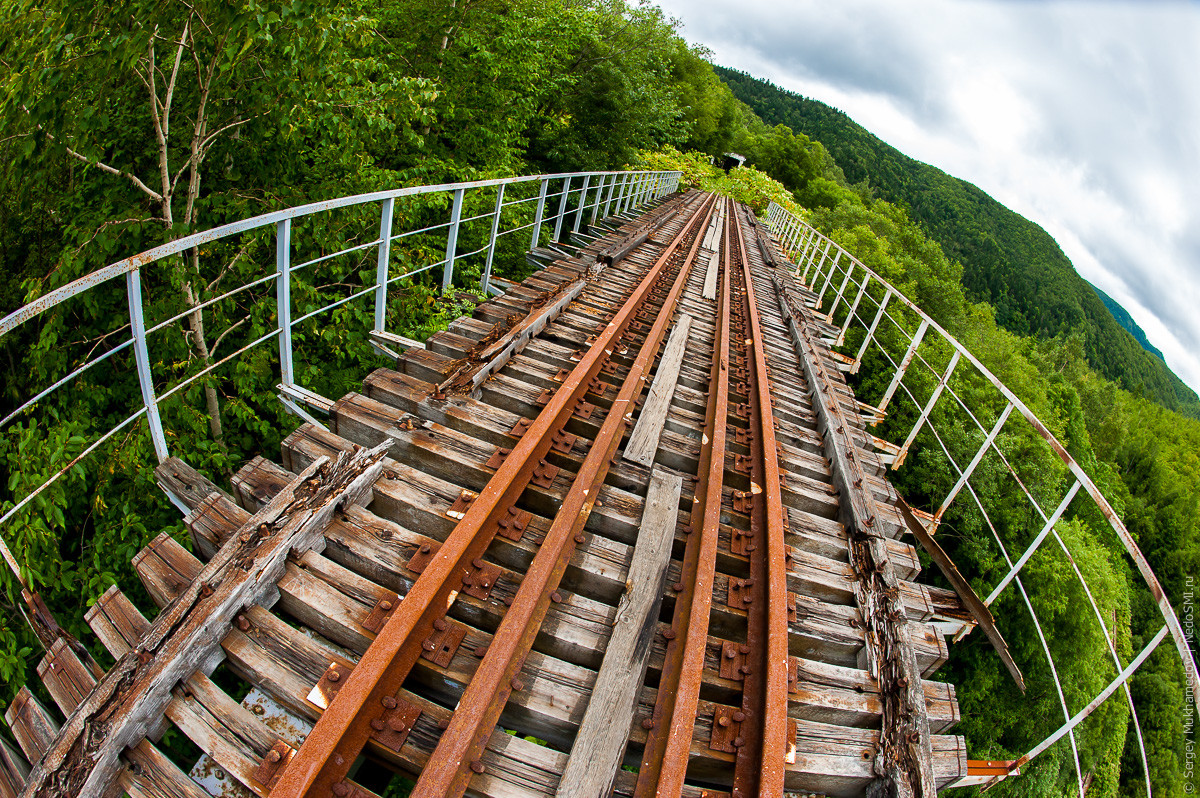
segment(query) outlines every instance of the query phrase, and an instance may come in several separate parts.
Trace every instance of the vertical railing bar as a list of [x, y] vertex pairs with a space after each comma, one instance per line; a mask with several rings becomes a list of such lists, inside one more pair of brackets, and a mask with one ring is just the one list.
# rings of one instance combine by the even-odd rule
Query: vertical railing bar
[[597, 187], [595, 198], [592, 206], [592, 210], [589, 227], [594, 227], [596, 223], [600, 207], [604, 192], [605, 185], [608, 179], [609, 175], [601, 175], [599, 183]]
[[843, 345], [848, 330], [856, 316], [861, 300], [867, 289], [871, 277], [869, 272], [865, 272], [863, 281], [860, 285], [854, 301], [848, 313], [845, 323], [841, 328], [837, 339], [834, 345], [839, 347]]
[[574, 225], [572, 230], [573, 234], [579, 234], [583, 215], [586, 206], [587, 194], [589, 187], [590, 179], [590, 175], [584, 176], [584, 182], [580, 193], [579, 204], [575, 217]]
[[1015, 406], [1012, 402], [1008, 402], [985, 440], [971, 461], [967, 468], [963, 471], [955, 485], [934, 515], [935, 522], [940, 519], [957, 496], [996, 439]]
[[552, 239], [552, 243], [557, 242], [561, 240], [561, 231], [567, 204], [571, 181], [571, 176], [564, 177], [560, 198]]
[[955, 349], [946, 370], [935, 387], [928, 401], [895, 458], [891, 466], [893, 470], [900, 468], [904, 461], [911, 446], [914, 442], [921, 428], [930, 416], [937, 402], [948, 383], [961, 355], [959, 350]]
[[890, 299], [892, 294], [891, 288], [887, 287], [879, 308], [853, 363], [850, 370], [851, 375], [857, 373], [860, 367], [866, 351], [874, 335]]
[[127, 297], [137, 374], [145, 408], [147, 413], [148, 425], [157, 458], [160, 464], [170, 457], [161, 420], [150, 367], [145, 327], [140, 275], [140, 269], [135, 268], [126, 273]]
[[536, 249], [539, 245], [540, 232], [543, 218], [544, 209], [547, 193], [549, 179], [546, 178], [540, 181], [540, 188], [538, 202], [535, 213], [535, 217], [531, 239], [530, 250]]
[[291, 236], [292, 220], [288, 218], [277, 222], [277, 250], [276, 254], [277, 278], [277, 317], [279, 325], [279, 340], [281, 379], [282, 385], [286, 388], [294, 385], [292, 342], [291, 337], [290, 265]]
[[490, 278], [494, 257], [498, 233], [500, 225], [506, 184], [501, 182], [497, 188], [497, 197], [492, 222], [484, 269], [481, 278], [481, 287], [485, 297], [490, 289]]
[[1075, 480], [1073, 486], [1067, 493], [1054, 512], [1046, 521], [1042, 529], [1005, 576], [997, 585], [985, 600], [984, 604], [990, 606], [1013, 579], [1017, 576], [1053, 529], [1055, 525], [1060, 519], [1082, 486], [1080, 480]]
[[921, 322], [896, 372], [877, 409], [881, 417], [904, 376], [923, 337], [929, 326], [929, 320], [923, 317]]
[[[826, 277], [825, 282], [817, 299], [816, 309], [819, 310], [823, 302], [824, 296], [828, 288], [832, 281], [833, 276], [836, 272], [843, 250], [839, 247], [837, 251], [833, 262]], [[847, 279], [849, 274], [847, 270]]]
[[623, 179], [624, 176], [620, 175], [613, 175], [613, 178], [609, 185], [609, 188], [605, 202], [603, 215], [606, 219], [610, 214], [610, 206], [613, 200], [616, 189], [619, 182], [619, 178]]
[[377, 257], [374, 328], [376, 332], [384, 332], [386, 327], [386, 315], [387, 289], [390, 266], [391, 232], [393, 224], [394, 204], [394, 198], [388, 197], [381, 204], [380, 239]]
[[454, 191], [452, 205], [450, 225], [447, 238], [446, 254], [442, 285], [442, 292], [444, 296], [452, 287], [454, 265], [456, 254], [462, 207], [464, 195], [464, 189], [460, 188]]
[[852, 260], [845, 271], [845, 276], [841, 284], [829, 311], [826, 318], [828, 323], [832, 324], [835, 312], [843, 297], [846, 288], [850, 281], [854, 268], [855, 264]]

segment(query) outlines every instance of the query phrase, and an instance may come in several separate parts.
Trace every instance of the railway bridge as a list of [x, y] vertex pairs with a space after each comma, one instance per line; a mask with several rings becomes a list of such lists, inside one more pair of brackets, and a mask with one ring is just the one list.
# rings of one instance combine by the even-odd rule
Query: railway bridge
[[[376, 253], [378, 279], [353, 295], [378, 304], [372, 339], [387, 365], [363, 372], [361, 386], [333, 400], [294, 381], [290, 279], [304, 266], [290, 261], [293, 220], [331, 210], [314, 206], [256, 224], [276, 237], [277, 328], [254, 343], [279, 344], [280, 396], [298, 420], [277, 451], [256, 456], [221, 486], [168, 448], [158, 407], [175, 391], [154, 374], [140, 299], [139, 271], [168, 252], [116, 265], [90, 284], [125, 276], [142, 404], [132, 418], [156, 440], [158, 484], [183, 515], [188, 539], [160, 533], [132, 562], [153, 606], [138, 606], [116, 585], [87, 611], [87, 624], [114, 664], [106, 669], [26, 590], [29, 614], [46, 649], [37, 670], [52, 707], [24, 687], [5, 715], [13, 738], [0, 735], [0, 796], [375, 796], [400, 772], [412, 779], [412, 796], [578, 797], [921, 796], [1018, 775], [1024, 762], [978, 762], [954, 728], [961, 715], [954, 685], [935, 678], [953, 643], [978, 627], [1018, 685], [1024, 679], [987, 607], [935, 541], [941, 510], [911, 509], [887, 479], [934, 413], [958, 363], [982, 365], [957, 348], [928, 398], [907, 442], [885, 442], [871, 430], [907, 389], [904, 374], [925, 361], [922, 339], [949, 335], [850, 255], [776, 205], [762, 221], [740, 202], [678, 187], [679, 173], [595, 174], [531, 178], [527, 198], [505, 181], [436, 188], [452, 198], [443, 283], [451, 291], [455, 261], [462, 269], [465, 193], [496, 191], [495, 211], [478, 215], [482, 285], [494, 295], [422, 342], [386, 330], [397, 193], [361, 200], [381, 206], [380, 235], [339, 253]], [[901, 307], [917, 320], [882, 402], [864, 403], [846, 384]], [[532, 231], [529, 278], [512, 284], [490, 277], [506, 210], [520, 203], [534, 213], [511, 224]], [[1163, 631], [1130, 663], [1114, 656], [1113, 684], [1087, 707], [1070, 707], [1039, 751], [1068, 738], [1102, 700], [1127, 689], [1129, 674], [1179, 625], [1166, 600]], [[1013, 583], [1072, 500], [1101, 497], [1082, 471], [1031, 547], [1009, 559]], [[950, 498], [971, 494], [970, 476], [1010, 417], [1032, 416], [1013, 396]], [[66, 291], [6, 318], [0, 333], [74, 295]], [[194, 758], [169, 757], [162, 741], [168, 731], [191, 742]], [[922, 578], [922, 550], [944, 586]]]

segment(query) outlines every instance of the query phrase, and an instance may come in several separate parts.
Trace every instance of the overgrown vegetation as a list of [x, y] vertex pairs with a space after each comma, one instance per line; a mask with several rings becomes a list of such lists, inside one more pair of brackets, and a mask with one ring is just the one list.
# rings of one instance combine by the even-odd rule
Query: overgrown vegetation
[[[894, 205], [872, 196], [903, 179], [899, 154], [875, 161], [846, 160], [838, 131], [767, 124], [738, 99], [654, 6], [567, 0], [398, 0], [260, 5], [128, 0], [102, 9], [70, 0], [8, 2], [0, 19], [0, 252], [2, 313], [117, 259], [193, 232], [274, 209], [374, 189], [560, 170], [636, 166], [682, 168], [691, 184], [738, 198], [761, 213], [772, 200], [801, 212], [930, 312], [1035, 410], [1109, 495], [1176, 601], [1200, 562], [1200, 425], [1108, 381], [1128, 353], [1087, 328], [1016, 323], [1018, 308], [981, 287], [1014, 280], [1011, 267], [978, 255], [974, 227], [958, 247], [945, 242], [967, 219], [926, 221], [920, 208], [940, 196], [933, 185]], [[111, 584], [136, 592], [130, 558], [162, 529], [184, 538], [177, 514], [152, 483], [153, 452], [142, 421], [116, 435], [0, 531], [65, 626], [84, 637], [83, 611]], [[149, 319], [182, 318], [158, 333], [153, 370], [163, 384], [186, 378], [273, 330], [275, 323], [271, 283], [202, 309], [203, 302], [274, 269], [274, 230], [203, 246], [184, 259], [142, 270]], [[231, 360], [163, 405], [170, 447], [220, 481], [255, 454], [277, 452], [280, 436], [296, 424], [275, 399], [279, 357], [269, 343]], [[1, 513], [142, 402], [128, 351], [119, 353], [0, 431]], [[0, 416], [127, 335], [125, 287], [117, 280], [0, 338], [5, 367]], [[956, 683], [972, 757], [1004, 760], [1025, 752], [1061, 714], [1047, 673], [1031, 670], [1029, 695], [1020, 696], [978, 633], [955, 647], [945, 678]], [[1033, 605], [1048, 623], [1071, 707], [1080, 708], [1111, 668], [1067, 562], [1049, 550], [1032, 561], [1027, 580]], [[1156, 631], [1155, 609], [1102, 520], [1074, 511], [1060, 527], [1127, 657]], [[367, 338], [372, 309], [368, 296], [296, 327], [297, 381], [331, 397], [352, 389], [379, 359]], [[1133, 684], [1160, 796], [1183, 796], [1181, 677], [1175, 654], [1165, 645]], [[1140, 778], [1124, 703], [1115, 699], [1080, 731], [1080, 752], [1096, 795], [1138, 795]], [[425, 336], [471, 306], [468, 296], [441, 297], [431, 274], [396, 286], [389, 307], [392, 330]], [[3, 571], [0, 601], [0, 706], [27, 680], [40, 653], [20, 620], [17, 584]], [[292, 289], [297, 315], [374, 280], [374, 251], [309, 266]], [[955, 509], [940, 534], [964, 570], [984, 592], [1005, 570], [987, 530], [971, 513]], [[346, 209], [293, 231], [293, 261], [300, 262], [377, 233], [378, 210]], [[999, 795], [1071, 795], [1075, 776], [1062, 743]], [[945, 494], [951, 479], [928, 440], [894, 476], [917, 505]], [[1037, 443], [1015, 434], [1000, 445], [1020, 455], [1031, 491], [1061, 492], [1065, 474]], [[1039, 645], [1017, 594], [1008, 592], [996, 610], [1022, 663], [1041, 661]], [[396, 226], [405, 230], [443, 222], [449, 209], [442, 195], [398, 204]], [[436, 262], [444, 237], [409, 238], [392, 255], [400, 268]], [[500, 275], [522, 273], [521, 244], [509, 237], [496, 261]], [[1006, 503], [1004, 480], [984, 470], [978, 483], [991, 503]], [[1022, 548], [1030, 522], [1015, 512], [997, 523]], [[733, 149], [752, 165], [723, 175], [709, 160]], [[983, 416], [1000, 412], [981, 385], [962, 385]], [[461, 289], [477, 283], [479, 263], [466, 262], [457, 275]], [[971, 429], [950, 427], [954, 446], [979, 445]], [[901, 408], [880, 435], [913, 422]], [[881, 390], [865, 375], [859, 390]], [[490, 210], [481, 200], [463, 216]]]

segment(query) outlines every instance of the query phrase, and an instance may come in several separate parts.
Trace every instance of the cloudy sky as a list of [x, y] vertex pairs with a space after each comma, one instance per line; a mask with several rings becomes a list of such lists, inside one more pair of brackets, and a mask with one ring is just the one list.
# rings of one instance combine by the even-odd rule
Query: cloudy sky
[[1183, 381], [1200, 391], [1200, 2], [1112, 2], [1003, 0], [946, 2], [941, 0], [657, 0], [668, 14], [681, 20], [686, 39], [712, 49], [713, 60], [838, 107], [879, 137], [912, 156], [972, 182], [1052, 233], [1082, 275], [1125, 306]]

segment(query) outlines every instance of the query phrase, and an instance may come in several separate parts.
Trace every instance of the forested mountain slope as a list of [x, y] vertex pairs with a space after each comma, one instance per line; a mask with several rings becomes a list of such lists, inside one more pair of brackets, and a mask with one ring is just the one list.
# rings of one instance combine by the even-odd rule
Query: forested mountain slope
[[1115, 318], [1047, 232], [1037, 225], [1002, 205], [977, 187], [909, 157], [872, 135], [842, 112], [820, 102], [781, 89], [768, 82], [734, 70], [716, 66], [716, 71], [733, 92], [768, 124], [782, 124], [823, 144], [852, 185], [866, 181], [882, 198], [907, 208], [912, 218], [923, 226], [950, 258], [963, 263], [963, 283], [971, 299], [994, 306], [999, 324], [1018, 334], [1051, 337], [1064, 333], [1082, 333], [1087, 359], [1098, 372], [1133, 392], [1141, 392], [1166, 407], [1200, 418], [1200, 399], [1160, 359], [1147, 352]]
[[1094, 290], [1119, 324], [1131, 334], [1145, 350], [1161, 359], [1165, 359], [1161, 351], [1154, 346], [1148, 339], [1145, 333], [1128, 312], [1119, 303], [1097, 287], [1089, 283]]

